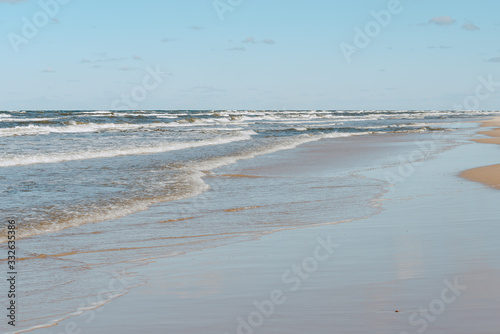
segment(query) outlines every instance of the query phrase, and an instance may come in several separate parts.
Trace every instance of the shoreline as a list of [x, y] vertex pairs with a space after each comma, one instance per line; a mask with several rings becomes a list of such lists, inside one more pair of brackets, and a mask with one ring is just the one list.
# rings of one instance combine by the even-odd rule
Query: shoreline
[[[471, 169], [461, 172], [459, 176], [471, 181], [481, 183], [500, 190], [500, 164], [495, 164]], [[500, 118], [495, 118], [481, 123], [481, 127], [494, 127], [495, 129], [487, 131], [481, 131], [477, 134], [488, 136], [492, 138], [470, 139], [474, 142], [484, 144], [491, 144], [500, 145]]]
[[[416, 165], [414, 171], [379, 199], [383, 210], [375, 215], [349, 223], [307, 227], [263, 235], [259, 238], [161, 259], [137, 270], [150, 278], [147, 283], [99, 309], [62, 321], [53, 327], [39, 330], [34, 333], [59, 333], [69, 328], [94, 333], [135, 333], [142, 330], [151, 333], [272, 333], [283, 332], [301, 334], [307, 332], [330, 333], [333, 327], [339, 332], [416, 333], [425, 327], [429, 333], [440, 332], [467, 333], [473, 332], [496, 333], [497, 327], [500, 270], [497, 247], [498, 229], [495, 210], [500, 193], [457, 178], [458, 171], [491, 161], [488, 155], [495, 147], [485, 146], [481, 153], [466, 143], [476, 129], [450, 134], [446, 140], [459, 140], [458, 145]], [[331, 175], [335, 173], [335, 164], [349, 164], [357, 159], [344, 161], [327, 149], [333, 142], [310, 144], [290, 152], [282, 152], [237, 164], [235, 171], [220, 170], [221, 174], [266, 176], [262, 178], [230, 178], [237, 183], [268, 179], [270, 175], [293, 177], [298, 180], [305, 175]], [[395, 151], [394, 155], [413, 152], [416, 138], [423, 140], [432, 136], [401, 136], [399, 140], [378, 143]], [[362, 162], [377, 158], [377, 153], [368, 142]], [[383, 176], [385, 168], [380, 171], [361, 168], [360, 176]], [[433, 311], [425, 317], [418, 313], [421, 308]], [[318, 166], [317, 161], [324, 158], [331, 159], [323, 166]], [[316, 249], [331, 240], [332, 248]], [[229, 212], [236, 215], [255, 209], [250, 209]], [[293, 265], [302, 268], [301, 274], [294, 272]], [[446, 288], [446, 301], [440, 297]], [[475, 160], [464, 158], [473, 155]]]
[[[249, 165], [258, 160], [258, 165], [284, 157], [288, 161], [298, 151], [306, 153], [313, 147], [321, 147], [321, 155], [329, 155], [331, 160], [355, 164], [360, 162], [360, 157], [352, 156], [352, 152], [362, 152], [365, 157], [375, 158], [379, 154], [386, 156], [393, 148], [386, 145], [391, 143], [396, 145], [406, 138], [421, 138], [432, 134], [382, 135], [373, 136], [357, 136], [307, 143], [290, 150], [283, 150], [247, 159], [222, 167], [207, 175], [206, 181], [211, 185], [208, 191], [196, 197], [161, 203], [145, 211], [137, 212], [128, 216], [95, 224], [86, 224], [21, 240], [23, 247], [22, 263], [26, 274], [29, 268], [40, 266], [45, 270], [28, 274], [31, 280], [33, 287], [49, 287], [48, 295], [55, 297], [53, 305], [55, 318], [48, 314], [36, 318], [50, 319], [47, 323], [39, 325], [35, 332], [49, 331], [60, 322], [70, 321], [74, 314], [87, 310], [99, 312], [109, 303], [132, 287], [142, 284], [146, 280], [142, 273], [148, 269], [136, 266], [153, 262], [160, 258], [183, 256], [212, 248], [245, 242], [276, 232], [355, 220], [366, 216], [358, 216], [368, 207], [367, 216], [377, 212], [377, 208], [370, 208], [372, 197], [376, 197], [382, 184], [365, 180], [359, 185], [351, 179], [331, 178], [332, 169], [323, 163], [313, 164], [314, 172], [299, 175], [305, 170], [292, 171], [292, 166], [288, 164], [283, 168], [267, 168], [268, 174], [259, 171], [241, 172], [235, 165]], [[347, 207], [357, 204], [357, 211], [333, 216], [329, 211], [334, 203], [342, 203]], [[298, 212], [292, 221], [272, 221], [286, 212], [287, 201], [292, 201]], [[72, 283], [72, 288], [63, 291], [53, 288], [52, 279], [54, 275]], [[346, 188], [369, 194], [363, 198], [357, 196], [344, 200], [339, 192], [345, 193]], [[127, 281], [123, 289], [109, 291], [108, 283], [117, 280]], [[18, 332], [30, 331], [31, 323], [37, 319], [28, 319], [18, 324]], [[254, 194], [262, 189], [272, 191], [261, 199], [257, 196], [246, 197], [245, 192]], [[316, 202], [322, 210], [308, 210], [309, 204]], [[311, 219], [306, 211], [322, 213]], [[64, 313], [56, 310], [70, 309], [77, 307], [73, 312]], [[245, 223], [240, 227], [232, 225], [237, 220]], [[311, 196], [307, 195], [310, 187], [317, 189]], [[286, 202], [278, 196], [286, 192]], [[251, 224], [255, 219], [263, 221], [259, 224]], [[333, 174], [345, 169], [343, 164]], [[138, 231], [137, 235], [129, 235], [131, 230]], [[78, 284], [83, 279], [86, 284]], [[297, 182], [291, 181], [296, 176]], [[214, 224], [218, 220], [222, 224]]]

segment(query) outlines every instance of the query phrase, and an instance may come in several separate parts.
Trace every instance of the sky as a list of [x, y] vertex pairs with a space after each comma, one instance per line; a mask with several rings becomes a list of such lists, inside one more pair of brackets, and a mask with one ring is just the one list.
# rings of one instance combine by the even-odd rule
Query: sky
[[419, 110], [500, 110], [500, 2], [494, 0], [190, 0], [0, 0], [0, 110], [91, 110], [132, 109], [137, 110], [232, 109]]

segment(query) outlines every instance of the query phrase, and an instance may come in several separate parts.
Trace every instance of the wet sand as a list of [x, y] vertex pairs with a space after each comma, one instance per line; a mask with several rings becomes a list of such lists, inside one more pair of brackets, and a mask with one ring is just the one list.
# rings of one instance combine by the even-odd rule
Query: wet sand
[[[385, 333], [498, 333], [500, 305], [500, 269], [498, 243], [500, 228], [498, 223], [500, 192], [459, 178], [459, 171], [492, 163], [497, 146], [466, 144], [477, 129], [453, 134], [434, 142], [438, 150], [444, 142], [454, 141], [458, 144], [412, 166], [382, 197], [376, 198], [372, 204], [382, 210], [379, 214], [349, 222], [288, 230], [265, 235], [259, 239], [213, 248], [161, 260], [137, 270], [150, 278], [147, 284], [100, 308], [60, 322], [57, 326], [36, 331], [40, 333], [168, 333]], [[237, 164], [238, 174], [266, 176], [277, 175], [299, 178], [311, 174], [335, 174], [335, 159], [327, 159], [339, 155], [330, 141], [303, 145], [298, 149]], [[376, 146], [389, 148], [406, 158], [415, 148], [415, 140], [433, 141], [427, 136], [396, 136], [370, 144], [374, 153], [366, 155], [364, 159], [376, 159], [381, 152]], [[384, 165], [380, 159], [381, 167], [359, 170], [359, 177], [378, 177], [383, 180], [387, 172], [396, 173], [401, 165]], [[338, 163], [360, 158], [354, 153]], [[248, 210], [231, 212], [238, 215]]]
[[471, 181], [482, 183], [497, 189], [500, 189], [500, 164], [496, 164], [498, 165], [494, 165], [476, 168], [462, 172], [460, 176], [467, 179]]
[[[500, 189], [500, 164], [493, 165], [487, 166], [467, 170], [461, 173], [460, 176], [471, 181], [482, 183], [497, 189]], [[496, 129], [488, 131], [482, 131], [477, 133], [479, 134], [488, 136], [493, 138], [487, 138], [473, 139], [474, 142], [485, 144], [491, 144], [500, 145], [500, 128], [496, 128]], [[496, 127], [500, 126], [500, 117], [486, 122], [482, 122], [481, 126], [486, 127]]]

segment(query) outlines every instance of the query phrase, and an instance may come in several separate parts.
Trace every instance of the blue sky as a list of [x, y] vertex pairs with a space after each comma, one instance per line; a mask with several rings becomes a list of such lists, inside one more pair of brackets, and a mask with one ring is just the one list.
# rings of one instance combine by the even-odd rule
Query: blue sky
[[[481, 77], [500, 83], [500, 2], [491, 0], [311, 0], [146, 0], [142, 1], [122, 0], [0, 0], [0, 109], [124, 109], [128, 105], [138, 109], [450, 109], [476, 93]], [[500, 110], [500, 86], [494, 86], [472, 109]], [[372, 12], [385, 13], [383, 24], [376, 21]], [[345, 45], [350, 45], [356, 52], [345, 54]], [[161, 72], [156, 78], [151, 72]]]

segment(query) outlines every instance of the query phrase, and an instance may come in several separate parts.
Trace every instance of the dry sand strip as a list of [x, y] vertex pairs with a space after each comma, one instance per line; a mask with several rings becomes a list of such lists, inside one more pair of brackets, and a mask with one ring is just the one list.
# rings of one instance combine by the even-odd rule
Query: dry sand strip
[[481, 126], [486, 127], [500, 127], [500, 116], [499, 118], [495, 118], [484, 122], [481, 124]]
[[[500, 190], [500, 164], [494, 165], [476, 168], [464, 171], [459, 175], [462, 177], [471, 181], [483, 183], [484, 184], [495, 188]], [[493, 144], [500, 145], [500, 127], [491, 131], [484, 131], [478, 133], [485, 135], [492, 137], [493, 138], [475, 139], [472, 140], [478, 143]], [[493, 127], [500, 126], [500, 118], [496, 118], [482, 123], [481, 126], [488, 127]]]
[[488, 185], [500, 190], [500, 164], [495, 165], [487, 166], [467, 170], [461, 173], [460, 176], [471, 181], [478, 182]]

